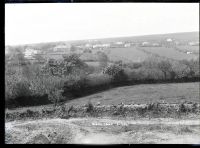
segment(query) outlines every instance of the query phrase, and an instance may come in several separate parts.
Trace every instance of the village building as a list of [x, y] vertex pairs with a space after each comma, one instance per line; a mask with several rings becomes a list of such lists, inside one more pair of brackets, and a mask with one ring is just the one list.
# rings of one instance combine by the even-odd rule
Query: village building
[[26, 50], [25, 48], [24, 56], [25, 58], [30, 59], [34, 59], [34, 55], [37, 54], [41, 53], [39, 52], [41, 51], [30, 48], [27, 48]]
[[131, 43], [127, 43], [123, 46], [126, 47], [130, 47], [131, 45]]
[[159, 43], [153, 43], [152, 46], [157, 47], [161, 46], [160, 45]]
[[110, 46], [110, 44], [108, 43], [104, 44], [102, 44], [102, 47], [109, 48]]
[[99, 48], [103, 47], [102, 44], [97, 44], [93, 45], [93, 48]]
[[187, 51], [186, 54], [192, 54], [192, 52]]
[[142, 42], [142, 46], [149, 46], [151, 44], [148, 42]]
[[115, 43], [119, 45], [123, 44], [123, 42], [119, 41]]
[[166, 39], [167, 42], [171, 42], [174, 41], [170, 38]]
[[69, 52], [70, 50], [70, 46], [68, 45], [58, 45], [52, 49], [54, 50], [52, 51], [57, 52]]

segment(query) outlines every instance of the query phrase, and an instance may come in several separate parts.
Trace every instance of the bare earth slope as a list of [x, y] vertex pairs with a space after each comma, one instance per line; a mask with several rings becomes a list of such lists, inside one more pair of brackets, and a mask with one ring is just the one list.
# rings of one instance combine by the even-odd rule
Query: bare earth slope
[[179, 143], [200, 144], [200, 135], [198, 134], [200, 130], [200, 120], [180, 120], [159, 118], [153, 119], [142, 119], [136, 120], [129, 118], [117, 120], [118, 119], [102, 118], [78, 118], [74, 119], [52, 119], [29, 121], [7, 122], [5, 130], [6, 136], [5, 143], [57, 143], [92, 144], [120, 144], [124, 143], [128, 144], [145, 143]]

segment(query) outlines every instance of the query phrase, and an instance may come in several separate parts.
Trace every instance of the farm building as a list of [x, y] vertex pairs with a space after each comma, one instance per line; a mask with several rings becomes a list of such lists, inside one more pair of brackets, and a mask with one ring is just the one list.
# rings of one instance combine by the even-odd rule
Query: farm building
[[124, 47], [124, 43], [122, 42], [114, 42], [116, 43], [111, 43], [110, 46], [111, 48]]
[[32, 57], [36, 54], [39, 54], [41, 52], [39, 50], [31, 49], [32, 48], [27, 48], [26, 50], [25, 48], [24, 56], [25, 58], [30, 59], [35, 59]]
[[103, 47], [102, 44], [97, 44], [93, 45], [93, 48], [102, 48]]
[[161, 46], [160, 45], [159, 43], [153, 43], [152, 46], [157, 47]]
[[174, 41], [170, 38], [166, 39], [167, 42], [171, 42]]
[[187, 51], [186, 54], [192, 54], [192, 52]]
[[102, 48], [103, 47], [107, 48], [110, 47], [110, 44], [108, 43], [106, 44], [102, 44]]
[[123, 46], [126, 47], [130, 47], [131, 45], [131, 43], [127, 43]]
[[148, 42], [142, 42], [142, 46], [150, 46], [150, 43]]
[[116, 42], [116, 44], [120, 45], [124, 43], [122, 42], [118, 41], [120, 42]]
[[58, 51], [64, 51], [62, 52], [66, 51], [64, 52], [69, 52], [70, 48], [70, 46], [68, 45], [59, 45], [55, 47], [54, 47], [53, 51], [57, 52]]

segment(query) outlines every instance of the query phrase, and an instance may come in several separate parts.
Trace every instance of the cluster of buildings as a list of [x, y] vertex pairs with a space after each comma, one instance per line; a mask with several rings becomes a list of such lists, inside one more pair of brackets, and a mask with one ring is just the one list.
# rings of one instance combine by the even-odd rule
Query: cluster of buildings
[[28, 48], [26, 49], [25, 49], [24, 53], [24, 57], [31, 60], [36, 59], [33, 57], [37, 54], [40, 54], [40, 51], [32, 48]]
[[[124, 41], [117, 41], [108, 43], [94, 42], [89, 42], [75, 45], [65, 44], [60, 44], [54, 47], [45, 54], [48, 54], [50, 57], [52, 54], [52, 57], [56, 55], [61, 55], [67, 53], [75, 53], [80, 54], [85, 53], [86, 49], [87, 50], [93, 51], [90, 53], [94, 53], [100, 51], [98, 50], [103, 50], [107, 48], [127, 48], [136, 46], [139, 47], [159, 47], [164, 46], [164, 47], [177, 45], [181, 45], [182, 43], [179, 42], [174, 39], [170, 38], [166, 38], [166, 39], [159, 42], [141, 41], [142, 42]], [[31, 48], [27, 48], [24, 52], [25, 58], [30, 59], [34, 59], [34, 56], [38, 54], [42, 54], [42, 50], [39, 50]], [[190, 46], [199, 46], [199, 42], [197, 41], [190, 41], [192, 42], [184, 43]], [[187, 52], [187, 54], [191, 54], [191, 52]], [[9, 50], [6, 50], [6, 55], [8, 51]]]

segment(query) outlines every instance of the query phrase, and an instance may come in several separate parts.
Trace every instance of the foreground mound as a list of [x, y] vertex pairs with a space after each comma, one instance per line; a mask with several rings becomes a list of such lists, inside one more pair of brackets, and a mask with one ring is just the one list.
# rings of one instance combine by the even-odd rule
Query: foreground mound
[[6, 133], [5, 142], [8, 143], [14, 143], [33, 144], [40, 144], [63, 143], [71, 143], [71, 141], [74, 137], [73, 138], [74, 135], [71, 130], [72, 130], [72, 126], [67, 122], [64, 121], [66, 120], [58, 119], [53, 119], [49, 120], [45, 120], [29, 121], [23, 123], [21, 122], [11, 122], [6, 124]]
[[159, 118], [157, 119], [146, 119], [135, 120], [132, 118], [117, 119], [105, 118], [77, 118], [75, 119], [53, 119], [43, 120], [10, 122], [6, 123], [6, 135], [5, 142], [9, 144], [13, 143], [34, 144], [125, 144], [148, 143], [157, 143], [192, 144], [200, 144], [200, 138], [199, 134], [200, 126], [200, 120], [177, 120], [168, 118], [168, 119]]

